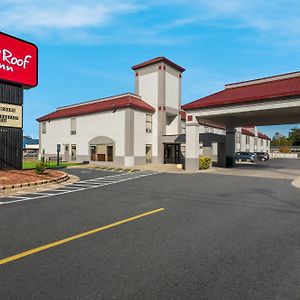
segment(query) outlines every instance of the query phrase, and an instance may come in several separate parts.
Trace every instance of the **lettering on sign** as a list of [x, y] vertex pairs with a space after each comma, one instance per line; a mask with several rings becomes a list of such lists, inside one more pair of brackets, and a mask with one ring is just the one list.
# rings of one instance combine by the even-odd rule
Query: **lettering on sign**
[[0, 49], [0, 57], [3, 63], [1, 64], [0, 62], [0, 69], [12, 72], [14, 71], [14, 66], [19, 67], [23, 67], [21, 68], [26, 69], [27, 64], [29, 64], [32, 57], [31, 55], [27, 55], [23, 58], [18, 58], [13, 55], [13, 53], [6, 49]]
[[38, 82], [38, 49], [34, 44], [0, 32], [0, 80], [15, 83], [22, 86], [24, 88], [31, 88], [36, 86]]
[[22, 128], [22, 106], [8, 104], [4, 103], [0, 103], [0, 127], [7, 127]]

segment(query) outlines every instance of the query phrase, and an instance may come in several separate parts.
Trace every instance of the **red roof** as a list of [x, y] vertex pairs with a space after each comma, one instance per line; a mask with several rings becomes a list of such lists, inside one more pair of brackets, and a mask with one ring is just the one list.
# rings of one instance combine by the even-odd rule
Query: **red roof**
[[300, 77], [287, 78], [283, 79], [257, 83], [258, 84], [247, 84], [243, 86], [236, 87], [230, 88], [224, 90], [189, 103], [181, 107], [185, 110], [189, 110], [212, 107], [218, 106], [231, 105], [235, 104], [248, 102], [252, 101], [269, 100], [273, 100], [277, 98], [296, 96], [300, 95]]
[[201, 125], [215, 128], [219, 129], [226, 130], [226, 127], [224, 127], [220, 125], [214, 123], [210, 121], [204, 121], [200, 120], [199, 123]]
[[36, 120], [39, 122], [46, 121], [56, 119], [65, 118], [84, 115], [106, 111], [114, 110], [122, 108], [131, 108], [148, 112], [155, 112], [155, 109], [153, 107], [146, 103], [137, 96], [129, 94], [117, 96], [111, 99], [105, 100], [101, 100], [97, 101], [97, 100], [86, 103], [79, 104], [65, 107], [57, 109], [56, 111], [41, 117]]
[[241, 133], [245, 135], [252, 136], [253, 136], [254, 138], [255, 134], [249, 130], [245, 128], [242, 128], [241, 131]]
[[164, 57], [158, 57], [151, 59], [142, 63], [132, 66], [133, 71], [143, 67], [151, 65], [162, 62], [172, 67], [181, 73], [185, 71], [186, 70], [182, 67], [176, 64], [170, 60]]
[[271, 140], [270, 137], [260, 132], [258, 132], [258, 137], [262, 139]]

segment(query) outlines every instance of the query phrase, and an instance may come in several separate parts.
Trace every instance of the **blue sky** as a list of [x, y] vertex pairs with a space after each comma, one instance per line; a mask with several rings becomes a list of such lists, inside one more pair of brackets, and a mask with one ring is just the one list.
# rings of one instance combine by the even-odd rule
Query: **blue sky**
[[[130, 67], [145, 60], [158, 56], [165, 56], [186, 68], [183, 78], [183, 104], [225, 88], [223, 84], [300, 70], [300, 16], [300, 2], [295, 0], [252, 1], [234, 0], [188, 0], [119, 1], [83, 0], [72, 1], [8, 0], [0, 0], [0, 30], [36, 43], [39, 48], [39, 87], [25, 92], [24, 119], [24, 133], [35, 137], [38, 135], [36, 118], [53, 110], [59, 106], [103, 97], [126, 92], [134, 92], [134, 75]], [[292, 125], [264, 127], [263, 131], [271, 136], [277, 131], [287, 134]]]

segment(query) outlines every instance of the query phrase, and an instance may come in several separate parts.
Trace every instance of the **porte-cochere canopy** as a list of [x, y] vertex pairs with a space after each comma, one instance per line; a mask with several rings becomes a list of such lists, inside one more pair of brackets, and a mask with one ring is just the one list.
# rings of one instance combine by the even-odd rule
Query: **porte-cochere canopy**
[[198, 169], [198, 150], [199, 146], [195, 139], [197, 139], [198, 133], [197, 127], [201, 121], [211, 122], [226, 127], [226, 142], [220, 145], [220, 157], [221, 166], [227, 166], [227, 161], [232, 161], [235, 154], [235, 127], [241, 127], [300, 123], [300, 72], [296, 72], [286, 74], [242, 82], [225, 85], [225, 89], [221, 91], [203, 98], [194, 101], [183, 106], [182, 109], [186, 111], [187, 115], [186, 132], [186, 170], [194, 170]]
[[261, 125], [292, 124], [300, 122], [300, 71], [292, 73], [269, 77], [249, 81], [230, 84], [226, 85], [224, 90], [192, 102], [187, 104], [182, 107], [188, 114], [194, 115], [197, 119], [201, 119], [214, 122], [227, 127], [239, 127]]

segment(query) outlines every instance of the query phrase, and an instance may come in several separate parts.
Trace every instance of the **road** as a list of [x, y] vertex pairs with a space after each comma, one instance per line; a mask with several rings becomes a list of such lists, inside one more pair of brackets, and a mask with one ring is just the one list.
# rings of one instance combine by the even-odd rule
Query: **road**
[[[1, 299], [300, 299], [300, 190], [291, 186], [291, 180], [285, 180], [209, 174], [196, 174], [192, 175], [139, 173], [124, 174], [84, 169], [71, 170], [67, 171], [78, 176], [84, 181], [96, 178], [94, 185], [78, 186], [76, 191], [42, 197], [34, 194], [25, 201], [0, 205], [0, 219], [1, 237], [0, 260], [49, 244], [50, 248], [4, 263], [0, 265]], [[118, 175], [133, 179], [123, 181], [112, 178], [113, 183], [104, 186], [102, 177]], [[57, 245], [51, 243], [73, 236], [74, 240]], [[107, 228], [103, 227], [119, 221], [123, 222]], [[140, 216], [132, 221], [127, 218]], [[80, 238], [79, 233], [88, 233]], [[94, 229], [101, 229], [96, 232], [89, 232]]]

